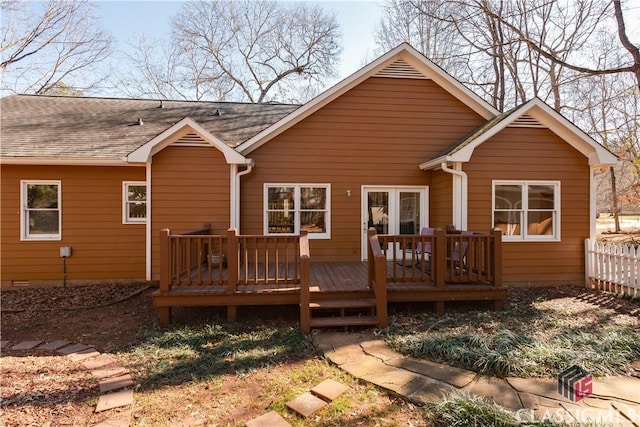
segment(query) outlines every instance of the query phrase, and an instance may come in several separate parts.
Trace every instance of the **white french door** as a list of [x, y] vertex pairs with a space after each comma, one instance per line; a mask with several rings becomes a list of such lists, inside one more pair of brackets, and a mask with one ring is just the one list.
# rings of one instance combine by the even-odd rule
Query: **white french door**
[[372, 227], [376, 229], [378, 234], [419, 234], [422, 227], [428, 225], [428, 188], [408, 186], [404, 187], [370, 186], [364, 186], [362, 193], [362, 248], [361, 252], [363, 260], [367, 259], [367, 230]]

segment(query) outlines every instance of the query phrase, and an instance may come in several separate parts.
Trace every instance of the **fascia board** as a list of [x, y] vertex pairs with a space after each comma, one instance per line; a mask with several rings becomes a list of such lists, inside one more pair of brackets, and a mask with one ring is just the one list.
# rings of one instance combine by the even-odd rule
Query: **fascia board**
[[433, 63], [407, 43], [403, 43], [362, 68], [310, 101], [237, 147], [237, 151], [245, 155], [251, 152], [337, 98], [376, 73], [404, 54], [408, 54], [409, 58], [405, 58], [418, 65], [426, 75], [463, 102], [487, 120], [498, 114], [497, 110]]
[[146, 166], [143, 164], [130, 164], [124, 159], [120, 160], [112, 159], [86, 158], [54, 158], [32, 157], [0, 157], [0, 164], [5, 165], [32, 165], [73, 166]]
[[452, 161], [451, 157], [449, 156], [443, 156], [439, 157], [423, 163], [419, 165], [419, 169], [422, 170], [435, 170], [440, 168], [442, 164], [443, 163], [447, 163]]
[[161, 133], [140, 147], [129, 154], [126, 158], [128, 162], [141, 163], [145, 163], [150, 162], [153, 155], [160, 151], [172, 142], [169, 138], [186, 128], [190, 128], [201, 136], [210, 144], [222, 152], [228, 164], [248, 164], [249, 161], [239, 153], [215, 137], [194, 120], [188, 117], [186, 117]]

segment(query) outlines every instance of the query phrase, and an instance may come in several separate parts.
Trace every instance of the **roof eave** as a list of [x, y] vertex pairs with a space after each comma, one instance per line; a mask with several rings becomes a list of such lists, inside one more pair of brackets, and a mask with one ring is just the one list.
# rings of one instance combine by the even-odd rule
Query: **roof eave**
[[442, 163], [456, 162], [461, 160], [456, 159], [455, 156], [450, 156], [441, 156], [428, 161], [423, 163], [419, 165], [419, 170], [436, 170], [441, 168]]
[[2, 156], [0, 159], [0, 164], [5, 165], [37, 165], [70, 166], [139, 166], [138, 164], [126, 162], [126, 159], [100, 158], [76, 158], [65, 158], [61, 157], [57, 158], [43, 157], [12, 157]]

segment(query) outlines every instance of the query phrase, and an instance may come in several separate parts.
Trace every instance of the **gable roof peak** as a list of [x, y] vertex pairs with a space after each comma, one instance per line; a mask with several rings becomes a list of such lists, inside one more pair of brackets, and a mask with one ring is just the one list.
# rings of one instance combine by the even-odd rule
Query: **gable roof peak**
[[298, 109], [238, 146], [238, 151], [246, 155], [302, 120], [320, 109], [370, 77], [374, 77], [378, 73], [384, 73], [385, 77], [430, 79], [488, 121], [500, 112], [496, 109], [406, 42], [403, 42], [305, 104]]

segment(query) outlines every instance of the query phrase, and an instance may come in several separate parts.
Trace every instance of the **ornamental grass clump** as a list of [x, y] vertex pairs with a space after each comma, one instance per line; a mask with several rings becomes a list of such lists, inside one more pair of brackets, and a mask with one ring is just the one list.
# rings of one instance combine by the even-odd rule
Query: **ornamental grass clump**
[[425, 358], [439, 362], [442, 362], [488, 375], [504, 377], [522, 370], [514, 354], [519, 348], [531, 345], [531, 340], [524, 336], [502, 329], [491, 335], [485, 335], [477, 333], [449, 333], [439, 332], [419, 337], [415, 337], [404, 340], [399, 345], [399, 350], [416, 358]]

